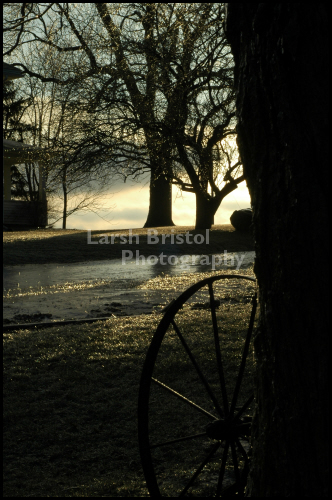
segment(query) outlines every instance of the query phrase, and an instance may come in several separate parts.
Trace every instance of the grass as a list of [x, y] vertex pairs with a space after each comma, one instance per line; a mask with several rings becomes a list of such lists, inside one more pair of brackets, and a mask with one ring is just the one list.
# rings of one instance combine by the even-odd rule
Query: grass
[[136, 410], [139, 378], [145, 352], [159, 318], [139, 316], [133, 319], [114, 318], [93, 325], [65, 326], [40, 330], [22, 330], [4, 334], [4, 496], [60, 497], [65, 496], [146, 496], [147, 492], [141, 471], [136, 441]]
[[[139, 456], [137, 440], [137, 403], [140, 375], [148, 347], [161, 316], [156, 314], [124, 318], [118, 317], [88, 325], [57, 326], [52, 328], [19, 330], [4, 334], [4, 497], [141, 497], [148, 496]], [[234, 380], [235, 349], [242, 340], [244, 325], [248, 318], [247, 290], [229, 289], [236, 297], [231, 303], [226, 297], [218, 313], [228, 331], [224, 352], [228, 352], [225, 370], [230, 381]], [[183, 322], [192, 334], [191, 339], [199, 341], [201, 347], [206, 345], [202, 333], [207, 323], [206, 312], [186, 306], [181, 313]], [[166, 364], [161, 363], [159, 369], [176, 367], [166, 377], [175, 377], [174, 383], [182, 379], [186, 371], [178, 352], [169, 344], [165, 345]], [[16, 256], [23, 251], [22, 233], [13, 233], [7, 242]], [[33, 247], [40, 252], [38, 241], [62, 241], [67, 236], [54, 236], [37, 238], [32, 234]], [[207, 275], [187, 275], [185, 287]], [[202, 365], [209, 363], [210, 351], [199, 348], [203, 355]], [[164, 411], [156, 421], [156, 426], [167, 421]], [[168, 415], [168, 432], [172, 431], [173, 422]], [[74, 235], [82, 246], [85, 236]], [[162, 280], [156, 280], [153, 286], [163, 287]], [[252, 268], [240, 273], [252, 275]], [[160, 468], [165, 466], [165, 459], [161, 458]], [[251, 242], [247, 240], [247, 247], [240, 250], [250, 249]], [[176, 280], [182, 277], [174, 277], [174, 286], [178, 289]], [[168, 466], [175, 467], [176, 459]], [[64, 256], [63, 250], [59, 248], [60, 255]], [[156, 397], [158, 405], [162, 397]], [[179, 413], [184, 418], [188, 413]], [[166, 353], [170, 347], [172, 354]]]
[[[47, 229], [43, 230], [8, 232], [4, 233], [3, 252], [5, 265], [56, 263], [66, 263], [121, 258], [123, 250], [130, 250], [134, 252], [138, 249], [141, 255], [158, 255], [162, 252], [169, 254], [185, 255], [195, 253], [211, 255], [221, 253], [225, 250], [229, 252], [250, 250], [254, 250], [253, 238], [250, 233], [236, 231], [231, 225], [213, 226], [209, 234], [211, 240], [206, 244], [206, 231], [195, 231], [193, 227], [188, 226], [155, 228], [158, 233], [160, 244], [148, 243], [147, 229], [134, 229], [132, 234], [138, 236], [138, 245], [136, 238], [132, 237], [132, 244], [129, 244], [129, 230], [116, 230], [92, 231], [91, 240], [97, 242], [101, 240], [105, 241], [104, 235], [108, 235], [109, 244], [87, 244], [87, 231], [79, 230], [60, 230]], [[171, 244], [169, 236], [162, 245], [162, 234], [172, 235], [172, 230], [174, 235], [184, 234], [190, 232], [190, 242], [196, 234], [203, 234], [205, 243], [194, 245], [185, 241], [181, 244]], [[114, 238], [113, 245], [111, 237], [116, 234], [127, 236], [128, 241], [127, 245], [118, 237]]]

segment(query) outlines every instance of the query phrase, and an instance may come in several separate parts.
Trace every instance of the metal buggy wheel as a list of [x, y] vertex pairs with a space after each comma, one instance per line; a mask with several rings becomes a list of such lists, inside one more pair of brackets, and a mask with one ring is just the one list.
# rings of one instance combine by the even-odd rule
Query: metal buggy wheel
[[[255, 278], [242, 275], [219, 275], [202, 280], [189, 288], [170, 304], [155, 333], [147, 353], [140, 381], [138, 408], [139, 447], [146, 483], [151, 496], [243, 496], [247, 478], [250, 447], [249, 443], [253, 400], [253, 390], [250, 377], [244, 377], [244, 370], [254, 366], [253, 354], [249, 354], [256, 309], [256, 294], [252, 293], [254, 287], [247, 283], [251, 293], [241, 297], [241, 288], [233, 281], [228, 283], [226, 296], [222, 280], [245, 280], [256, 282]], [[226, 325], [229, 311], [236, 307], [241, 326], [240, 331]], [[229, 283], [235, 284], [240, 294], [232, 300], [229, 293]]]

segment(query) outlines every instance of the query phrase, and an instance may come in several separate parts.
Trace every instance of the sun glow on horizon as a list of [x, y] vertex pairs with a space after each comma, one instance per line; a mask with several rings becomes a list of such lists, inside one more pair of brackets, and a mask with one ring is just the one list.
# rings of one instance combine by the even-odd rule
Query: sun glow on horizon
[[[80, 213], [74, 214], [67, 219], [67, 229], [83, 229], [102, 230], [106, 228], [113, 229], [143, 228], [147, 217], [149, 204], [149, 186], [140, 184], [129, 185], [125, 184], [117, 185], [117, 191], [106, 194], [101, 200], [100, 205], [104, 201], [105, 211], [98, 214], [91, 212]], [[172, 216], [175, 225], [180, 225], [194, 226], [195, 222], [195, 194], [184, 192], [179, 195], [179, 191], [174, 186], [172, 195], [173, 199]], [[222, 202], [215, 216], [215, 224], [227, 224], [234, 210], [250, 207], [250, 196], [247, 188], [245, 182], [242, 182], [239, 187], [227, 196]], [[61, 219], [53, 226], [59, 229], [62, 225]], [[115, 207], [109, 210], [110, 205]]]

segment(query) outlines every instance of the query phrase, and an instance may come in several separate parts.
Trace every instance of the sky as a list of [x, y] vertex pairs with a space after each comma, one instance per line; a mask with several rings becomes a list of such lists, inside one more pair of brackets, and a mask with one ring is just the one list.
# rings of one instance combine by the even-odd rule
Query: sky
[[[142, 228], [147, 218], [149, 203], [149, 189], [148, 182], [136, 183], [126, 181], [127, 183], [118, 184], [100, 201], [104, 208], [98, 215], [92, 212], [74, 214], [67, 219], [67, 229], [81, 229], [102, 230], [107, 229], [112, 230]], [[229, 224], [231, 214], [236, 210], [250, 207], [250, 197], [245, 182], [242, 182], [237, 189], [224, 198], [215, 216], [215, 224]], [[173, 186], [173, 222], [177, 225], [195, 226], [195, 195], [190, 193], [182, 193], [181, 197], [178, 189]], [[53, 226], [61, 228], [61, 220]]]
[[[92, 212], [79, 212], [70, 216], [67, 220], [67, 229], [97, 230], [112, 229], [117, 230], [143, 227], [147, 217], [149, 204], [149, 192], [148, 179], [146, 182], [136, 183], [130, 181], [125, 184], [123, 183], [114, 185], [106, 196], [98, 202], [103, 205], [104, 210], [100, 211], [99, 214]], [[179, 193], [179, 190], [173, 185], [173, 222], [177, 225], [195, 226], [195, 198], [194, 194], [188, 193]], [[227, 224], [233, 211], [242, 208], [246, 208], [250, 206], [250, 197], [244, 181], [236, 190], [229, 194], [222, 202], [215, 216], [215, 224]], [[60, 219], [53, 227], [61, 228], [62, 222]]]

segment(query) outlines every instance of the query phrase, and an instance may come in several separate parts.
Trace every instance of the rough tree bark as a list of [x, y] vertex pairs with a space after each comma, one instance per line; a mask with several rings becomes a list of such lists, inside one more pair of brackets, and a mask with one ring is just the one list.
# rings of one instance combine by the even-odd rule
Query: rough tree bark
[[255, 271], [259, 286], [261, 314], [255, 344], [257, 357], [256, 408], [253, 429], [253, 454], [247, 495], [260, 497], [279, 496], [327, 496], [328, 472], [328, 381], [327, 374], [328, 352], [328, 224], [327, 206], [328, 200], [328, 19], [327, 4], [271, 3], [230, 3], [227, 15], [227, 33], [235, 59], [235, 84], [237, 89], [238, 143], [253, 206], [256, 247]]

